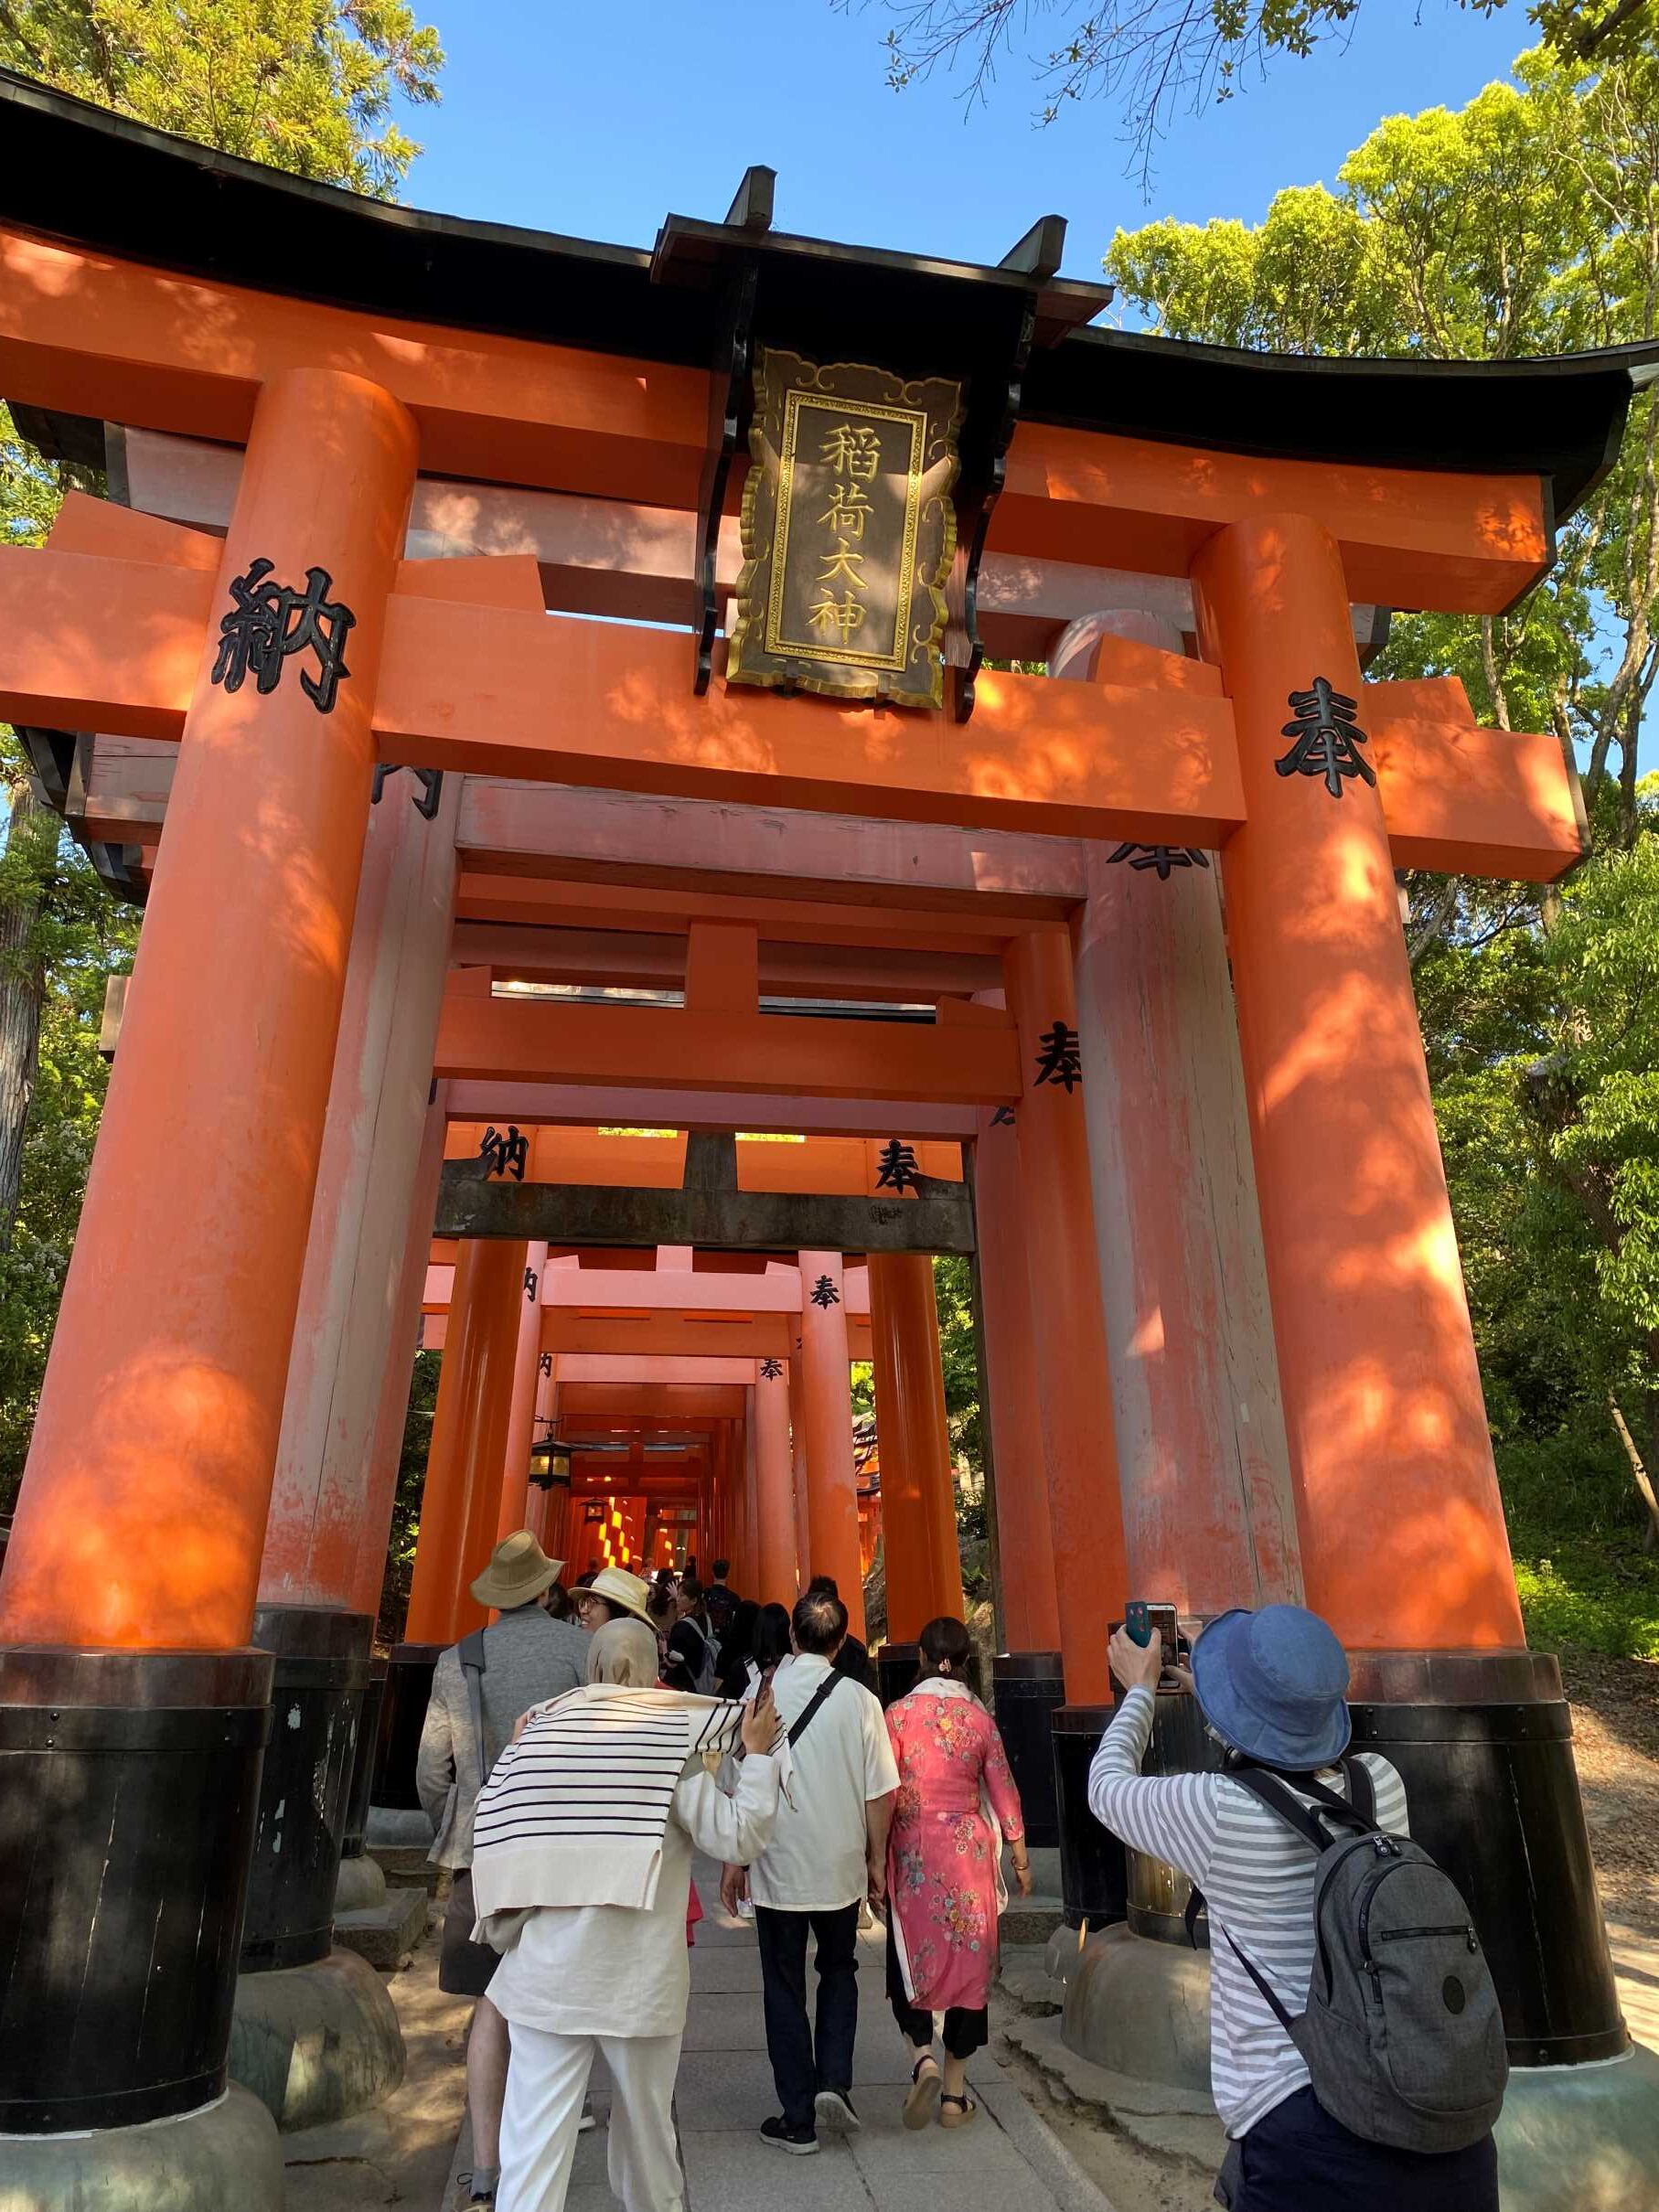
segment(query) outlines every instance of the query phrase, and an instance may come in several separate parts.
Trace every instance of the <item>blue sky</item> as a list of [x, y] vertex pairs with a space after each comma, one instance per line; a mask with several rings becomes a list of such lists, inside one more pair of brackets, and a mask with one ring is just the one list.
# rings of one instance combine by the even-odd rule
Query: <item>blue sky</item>
[[[1093, 277], [1114, 229], [1160, 215], [1258, 219], [1280, 185], [1333, 178], [1342, 159], [1384, 113], [1465, 102], [1529, 43], [1522, 0], [1486, 18], [1445, 0], [1367, 0], [1348, 43], [1323, 42], [1309, 62], [1285, 60], [1225, 106], [1179, 117], [1162, 150], [1150, 205], [1123, 170], [1129, 153], [1110, 106], [1077, 103], [1044, 130], [1032, 125], [1037, 97], [1028, 70], [1011, 58], [987, 108], [966, 108], [961, 80], [942, 76], [897, 94], [884, 84], [883, 0], [839, 13], [828, 0], [752, 0], [738, 8], [707, 0], [626, 0], [614, 6], [562, 7], [542, 0], [427, 0], [448, 52], [442, 106], [412, 121], [425, 148], [404, 191], [416, 206], [647, 247], [666, 211], [718, 219], [751, 162], [777, 169], [779, 229], [971, 261], [994, 261], [1044, 212], [1070, 219], [1066, 274]], [[1038, 50], [1056, 18], [1038, 13], [1021, 49]]]

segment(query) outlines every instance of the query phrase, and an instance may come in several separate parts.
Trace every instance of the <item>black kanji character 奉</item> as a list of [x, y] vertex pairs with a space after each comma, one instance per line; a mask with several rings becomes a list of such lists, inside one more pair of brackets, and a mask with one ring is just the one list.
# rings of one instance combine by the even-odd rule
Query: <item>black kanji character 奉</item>
[[539, 1281], [536, 1270], [527, 1267], [524, 1274], [524, 1288], [527, 1302], [534, 1303], [539, 1288]]
[[1062, 1085], [1069, 1095], [1081, 1081], [1082, 1074], [1078, 1033], [1061, 1019], [1038, 1039], [1041, 1048], [1035, 1079], [1037, 1085], [1054, 1084]]
[[991, 1127], [1002, 1126], [1011, 1127], [1015, 1126], [1016, 1118], [1014, 1107], [1006, 1104], [998, 1106], [990, 1117]]
[[885, 1144], [880, 1156], [876, 1181], [877, 1188], [891, 1188], [902, 1193], [907, 1188], [919, 1188], [918, 1164], [914, 1147], [894, 1138]]
[[1109, 855], [1108, 864], [1127, 861], [1134, 871], [1155, 869], [1161, 881], [1167, 881], [1172, 869], [1197, 867], [1209, 869], [1207, 856], [1199, 849], [1172, 847], [1165, 844], [1141, 844], [1124, 842]]
[[759, 1372], [764, 1380], [777, 1380], [783, 1374], [783, 1365], [781, 1361], [773, 1357], [768, 1357], [762, 1360]]
[[810, 1302], [824, 1310], [840, 1302], [840, 1294], [831, 1277], [825, 1274], [819, 1277], [810, 1295]]
[[344, 657], [347, 636], [357, 618], [344, 603], [327, 600], [332, 580], [326, 570], [314, 566], [306, 571], [306, 586], [303, 593], [270, 581], [274, 564], [258, 558], [230, 585], [232, 609], [220, 619], [220, 642], [209, 680], [235, 693], [252, 670], [260, 694], [274, 691], [285, 659], [309, 650], [316, 655], [321, 675], [315, 679], [302, 669], [301, 687], [321, 712], [331, 712], [339, 683], [350, 673]]
[[516, 1181], [523, 1181], [528, 1159], [529, 1146], [527, 1138], [512, 1124], [504, 1136], [492, 1126], [487, 1127], [479, 1146], [479, 1157], [486, 1164], [486, 1178], [511, 1173]]
[[1316, 678], [1311, 689], [1293, 691], [1288, 699], [1294, 719], [1284, 725], [1281, 733], [1296, 741], [1275, 764], [1279, 775], [1322, 776], [1330, 794], [1339, 799], [1343, 794], [1344, 780], [1357, 776], [1375, 787], [1375, 772], [1356, 748], [1369, 740], [1357, 722], [1357, 703], [1354, 698], [1335, 691], [1327, 679]]

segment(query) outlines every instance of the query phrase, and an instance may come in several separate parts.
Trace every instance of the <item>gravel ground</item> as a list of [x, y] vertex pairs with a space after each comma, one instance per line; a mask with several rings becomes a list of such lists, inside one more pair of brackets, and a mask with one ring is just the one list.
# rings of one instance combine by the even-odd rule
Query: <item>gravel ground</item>
[[1573, 1709], [1576, 1756], [1603, 1905], [1610, 1917], [1659, 1941], [1659, 1662], [1618, 1658], [1576, 1650], [1561, 1654], [1562, 1677]]

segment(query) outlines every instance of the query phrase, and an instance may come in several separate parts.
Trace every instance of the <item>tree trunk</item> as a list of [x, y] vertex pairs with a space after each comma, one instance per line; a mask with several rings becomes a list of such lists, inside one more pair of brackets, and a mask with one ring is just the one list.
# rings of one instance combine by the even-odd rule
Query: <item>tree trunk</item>
[[[39, 905], [39, 891], [19, 888], [15, 897], [0, 906], [0, 1250], [9, 1246], [18, 1202], [25, 1137], [37, 1065], [44, 977], [38, 956], [30, 950]], [[7, 847], [16, 851], [19, 839], [33, 841], [36, 818], [46, 813], [27, 780], [12, 786]]]
[[1649, 1514], [1649, 1523], [1644, 1534], [1644, 1550], [1655, 1549], [1655, 1537], [1659, 1531], [1659, 1500], [1626, 1420], [1615, 1396], [1609, 1392], [1608, 1404], [1614, 1427], [1626, 1455], [1633, 1480]]

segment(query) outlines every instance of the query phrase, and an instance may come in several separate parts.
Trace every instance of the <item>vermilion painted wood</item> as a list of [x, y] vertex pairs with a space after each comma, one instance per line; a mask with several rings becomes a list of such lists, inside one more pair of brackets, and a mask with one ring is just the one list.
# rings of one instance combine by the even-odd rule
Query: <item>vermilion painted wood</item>
[[399, 1342], [400, 1297], [412, 1225], [431, 1226], [432, 1177], [419, 1174], [427, 1127], [432, 1049], [447, 965], [455, 877], [455, 794], [446, 792], [436, 820], [425, 822], [411, 805], [383, 804], [372, 812], [353, 925], [346, 991], [291, 1357], [260, 1586], [262, 1604], [349, 1606], [366, 1553], [384, 1554], [392, 1497], [373, 1448], [387, 1370], [399, 1370], [406, 1396], [413, 1321], [410, 1316]]
[[988, 1371], [986, 1392], [992, 1445], [1004, 1640], [1010, 1651], [1056, 1651], [1061, 1641], [1044, 1435], [1035, 1366], [1028, 1272], [1029, 1232], [1021, 1194], [1018, 1129], [981, 1110], [974, 1157], [974, 1191], [979, 1280]]
[[[810, 1555], [802, 1564], [803, 1580], [822, 1573], [834, 1578], [849, 1612], [852, 1634], [863, 1638], [864, 1626], [849, 1370], [852, 1351], [845, 1303], [843, 1261], [840, 1253], [801, 1252], [798, 1265], [805, 1296], [799, 1320], [802, 1430], [809, 1504]], [[837, 1294], [835, 1303], [814, 1304], [811, 1293], [826, 1277]]]
[[[0, 230], [0, 385], [16, 400], [240, 445], [246, 438], [259, 386], [288, 367], [315, 365], [376, 379], [407, 406], [420, 426], [428, 470], [504, 484], [535, 485], [684, 510], [697, 506], [708, 418], [708, 376], [701, 371], [419, 323], [158, 272], [71, 245], [50, 244], [7, 227]], [[1270, 460], [1023, 422], [1016, 430], [990, 539], [991, 550], [1183, 577], [1204, 537], [1249, 513], [1283, 507], [1310, 513], [1338, 540], [1355, 596], [1386, 604], [1497, 613], [1542, 572], [1550, 553], [1539, 479]]]
[[369, 1501], [364, 1516], [364, 1540], [359, 1554], [351, 1608], [378, 1618], [387, 1561], [387, 1543], [407, 1420], [412, 1363], [419, 1347], [422, 1298], [430, 1239], [421, 1233], [435, 1211], [445, 1105], [444, 1086], [439, 1085], [428, 1110], [410, 1204], [408, 1235], [390, 1337], [391, 1351], [382, 1375], [379, 1405], [365, 1477]]
[[1102, 1309], [1083, 1098], [1058, 1083], [1036, 1081], [1044, 1038], [1061, 1021], [1076, 1032], [1077, 1018], [1069, 943], [1048, 937], [1020, 940], [1007, 956], [1008, 1004], [1017, 1021], [1026, 1084], [1016, 1119], [1034, 1361], [1049, 1500], [1065, 1694], [1076, 1704], [1110, 1702], [1104, 1622], [1129, 1592], [1107, 1341]]
[[871, 1255], [872, 1328], [886, 1565], [889, 1637], [913, 1642], [927, 1621], [939, 1616], [963, 1617], [963, 1596], [950, 1445], [946, 1414], [932, 1259], [923, 1253]]
[[[686, 1153], [683, 1131], [653, 1138], [619, 1133], [614, 1126], [530, 1130], [526, 1181], [680, 1189]], [[878, 1189], [883, 1140], [864, 1138], [808, 1138], [801, 1143], [752, 1142], [740, 1133], [736, 1141], [739, 1190], [872, 1196]], [[916, 1138], [914, 1142], [918, 1171], [937, 1180], [961, 1181], [961, 1146]], [[445, 1138], [445, 1157], [452, 1159], [476, 1159], [487, 1124], [452, 1119]], [[669, 1271], [659, 1250], [657, 1270]], [[691, 1273], [689, 1257], [680, 1272]]]
[[525, 1255], [524, 1244], [506, 1241], [462, 1244], [456, 1272], [453, 1335], [442, 1363], [405, 1633], [411, 1642], [446, 1644], [486, 1621], [487, 1614], [470, 1597], [467, 1585], [483, 1570], [495, 1542], [518, 1354]]
[[[166, 856], [157, 868], [0, 1592], [0, 1634], [7, 1642], [219, 1650], [243, 1645], [250, 1634], [369, 809], [372, 711], [385, 619], [416, 466], [416, 431], [396, 399], [359, 377], [310, 367], [280, 376], [244, 419], [249, 457], [217, 573], [131, 563], [133, 574], [228, 604], [230, 581], [262, 556], [286, 579], [321, 564], [354, 611], [349, 679], [326, 716], [292, 679], [269, 695], [209, 683], [218, 641], [198, 612], [134, 627], [94, 596], [59, 601], [60, 649], [96, 661], [98, 636], [137, 676], [165, 660], [176, 706], [188, 701]], [[1, 283], [5, 319], [29, 305]], [[104, 564], [64, 555], [59, 563], [98, 576]]]
[[530, 1242], [525, 1252], [525, 1276], [534, 1275], [538, 1296], [521, 1295], [511, 1400], [501, 1476], [497, 1535], [498, 1540], [528, 1525], [530, 1459], [540, 1383], [540, 1288], [548, 1256], [546, 1242]]
[[762, 1603], [777, 1602], [792, 1606], [797, 1591], [797, 1541], [787, 1364], [773, 1377], [758, 1373], [752, 1392], [756, 1466], [757, 1585], [754, 1593]]
[[1357, 776], [1333, 799], [1319, 777], [1277, 775], [1287, 694], [1322, 674], [1341, 691], [1360, 694], [1340, 550], [1327, 531], [1303, 515], [1264, 515], [1217, 534], [1194, 566], [1204, 644], [1237, 705], [1251, 820], [1222, 857], [1227, 929], [1308, 1599], [1350, 1647], [1429, 1649], [1521, 1644], [1522, 1628], [1380, 798]]
[[788, 1016], [713, 1014], [687, 1010], [507, 999], [466, 999], [450, 996], [440, 1022], [434, 1063], [439, 1078], [556, 1079], [575, 1084], [650, 1083], [670, 1074], [677, 1088], [739, 1088], [775, 1094], [800, 1090], [864, 1099], [936, 1097], [949, 1103], [994, 1105], [1019, 1095], [1018, 1057], [1011, 1031]]
[[[701, 700], [681, 686], [683, 640], [669, 633], [622, 629], [465, 600], [400, 595], [392, 601], [375, 726], [379, 758], [490, 775], [518, 775], [842, 814], [864, 808], [903, 820], [1217, 847], [1246, 814], [1229, 701], [1170, 683], [1058, 685], [1046, 679], [988, 673], [968, 736], [945, 717], [884, 715], [715, 684]], [[0, 707], [16, 721], [163, 740], [177, 735], [217, 589], [207, 571], [122, 556], [18, 550], [0, 552]], [[1550, 882], [1579, 859], [1582, 847], [1573, 784], [1555, 737], [1481, 730], [1455, 679], [1360, 688], [1397, 865], [1461, 866], [1469, 871]], [[525, 918], [557, 903], [549, 894], [517, 887], [461, 907], [483, 919]], [[493, 561], [403, 565], [448, 570], [497, 568]]]
[[1301, 1598], [1299, 1543], [1220, 900], [1214, 871], [1176, 870], [1165, 882], [1100, 856], [1080, 921], [1076, 970], [1085, 1073], [1084, 1093], [1129, 1559], [1134, 1591], [1200, 1616]]

